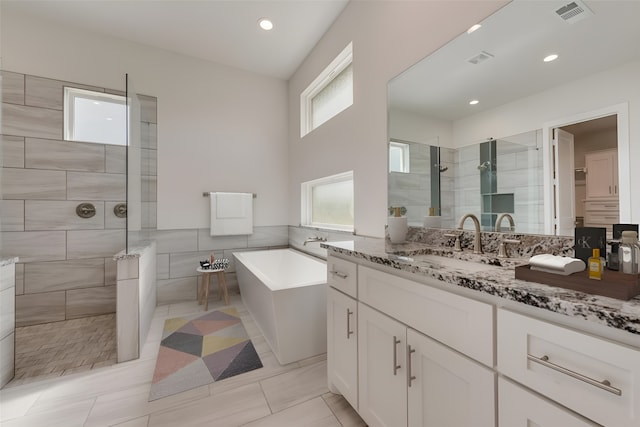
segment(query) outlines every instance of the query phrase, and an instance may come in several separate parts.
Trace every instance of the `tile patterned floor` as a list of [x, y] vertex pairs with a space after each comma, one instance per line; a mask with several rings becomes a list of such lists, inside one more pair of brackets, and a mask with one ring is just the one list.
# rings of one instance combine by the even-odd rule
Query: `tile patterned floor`
[[13, 385], [90, 370], [94, 368], [110, 366], [116, 363], [116, 326], [115, 313], [105, 315], [76, 319], [39, 325], [26, 326], [16, 328], [16, 372]]
[[[325, 427], [360, 427], [366, 425], [342, 397], [329, 392], [327, 386], [325, 354], [283, 366], [279, 364], [238, 296], [233, 295], [230, 303], [237, 308], [246, 329], [265, 367], [256, 370], [148, 403], [148, 397], [165, 318], [201, 313], [202, 307], [193, 302], [158, 307], [139, 360], [28, 383], [10, 382], [0, 393], [0, 424], [4, 427], [96, 427], [100, 426], [127, 427], [194, 427], [198, 426], [235, 427], [300, 427], [304, 426]], [[210, 304], [210, 310], [214, 310], [222, 304], [216, 302]]]

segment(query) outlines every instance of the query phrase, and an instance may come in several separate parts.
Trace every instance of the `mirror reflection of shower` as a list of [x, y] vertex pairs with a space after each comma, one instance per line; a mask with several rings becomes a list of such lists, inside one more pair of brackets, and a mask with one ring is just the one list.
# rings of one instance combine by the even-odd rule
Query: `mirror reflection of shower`
[[492, 163], [489, 160], [485, 161], [476, 167], [476, 168], [482, 172], [483, 172], [490, 168], [491, 164]]

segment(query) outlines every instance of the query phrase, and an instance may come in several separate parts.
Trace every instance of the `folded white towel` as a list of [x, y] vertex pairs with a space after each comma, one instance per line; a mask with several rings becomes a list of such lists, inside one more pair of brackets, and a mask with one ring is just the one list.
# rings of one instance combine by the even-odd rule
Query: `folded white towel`
[[531, 270], [541, 271], [555, 274], [568, 275], [578, 272], [584, 271], [586, 268], [586, 264], [581, 260], [576, 258], [552, 255], [550, 254], [544, 254], [540, 255], [537, 255], [530, 258], [529, 262]]

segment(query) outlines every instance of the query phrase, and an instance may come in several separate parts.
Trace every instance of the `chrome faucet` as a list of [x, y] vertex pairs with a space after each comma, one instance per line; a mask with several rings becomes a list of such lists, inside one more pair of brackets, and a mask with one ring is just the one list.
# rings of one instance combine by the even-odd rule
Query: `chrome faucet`
[[483, 253], [482, 249], [481, 240], [480, 224], [478, 218], [473, 214], [469, 213], [465, 215], [460, 219], [457, 229], [462, 230], [464, 223], [467, 218], [471, 218], [473, 220], [475, 228], [474, 247], [474, 254], [481, 254]]
[[314, 236], [316, 237], [311, 237], [306, 239], [303, 243], [303, 247], [307, 245], [307, 243], [316, 242], [325, 242], [327, 241], [326, 237]]
[[507, 218], [509, 222], [510, 226], [509, 231], [514, 231], [515, 229], [515, 223], [513, 217], [508, 213], [501, 213], [497, 218], [497, 219], [495, 223], [495, 231], [498, 232], [500, 231], [501, 222], [502, 222], [504, 218]]

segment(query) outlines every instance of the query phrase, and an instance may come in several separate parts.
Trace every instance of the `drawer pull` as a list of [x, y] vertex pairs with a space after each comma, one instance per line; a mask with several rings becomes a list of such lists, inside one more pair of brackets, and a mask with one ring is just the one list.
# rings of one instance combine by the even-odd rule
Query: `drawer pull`
[[332, 273], [330, 274], [337, 276], [342, 279], [346, 279], [348, 276], [348, 274], [333, 270], [329, 272]]
[[354, 334], [353, 330], [352, 332], [351, 329], [350, 323], [351, 315], [353, 315], [355, 313], [348, 308], [347, 309], [347, 339], [350, 339], [350, 335]]
[[411, 355], [417, 351], [410, 346], [412, 345], [408, 345], [407, 348], [407, 381], [408, 387], [412, 387], [412, 381], [416, 379], [416, 376], [412, 375], [412, 366]]
[[397, 358], [397, 344], [401, 343], [400, 342], [400, 340], [398, 340], [396, 336], [393, 336], [393, 376], [397, 375], [397, 371], [401, 368], [401, 365], [398, 365]]
[[622, 396], [622, 391], [619, 389], [612, 386], [609, 380], [598, 381], [586, 376], [556, 364], [549, 361], [549, 357], [545, 355], [540, 358], [527, 353], [527, 359], [531, 361], [542, 365], [551, 369], [569, 376], [609, 392], [618, 396]]

